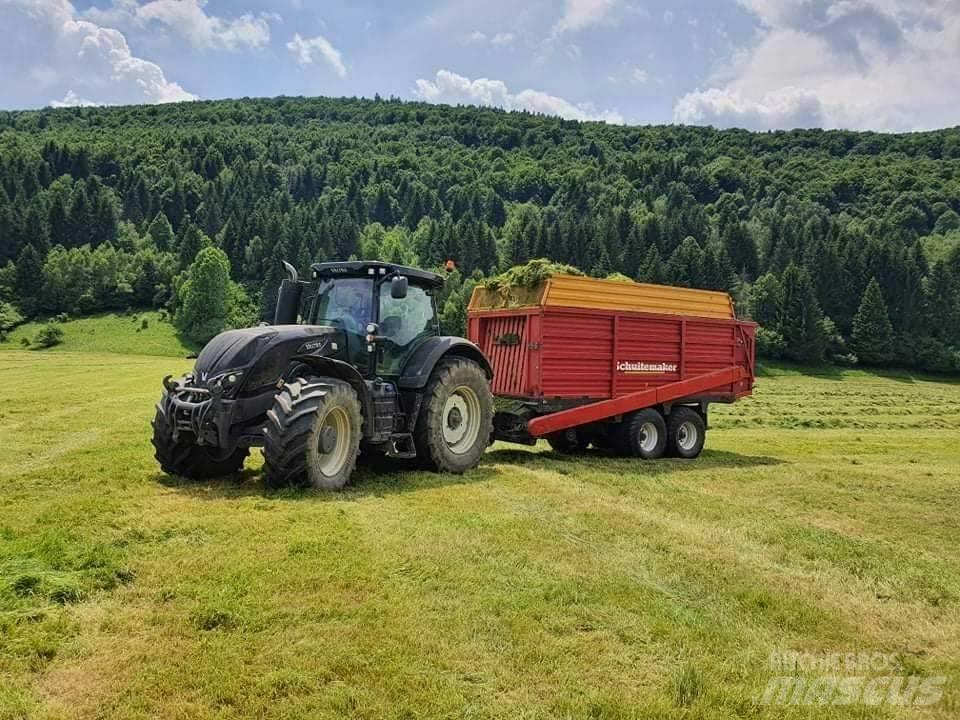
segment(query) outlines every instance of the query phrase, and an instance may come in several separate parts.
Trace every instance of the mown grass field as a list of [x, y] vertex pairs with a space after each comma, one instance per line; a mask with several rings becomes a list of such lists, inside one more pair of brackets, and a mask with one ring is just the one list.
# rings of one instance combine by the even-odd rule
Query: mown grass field
[[[240, 478], [196, 485], [161, 476], [152, 459], [148, 428], [162, 375], [189, 367], [180, 358], [71, 351], [70, 342], [61, 350], [0, 352], [0, 654], [0, 717], [207, 718], [275, 717], [448, 718], [647, 717], [956, 717], [960, 709], [960, 384], [849, 371], [814, 375], [781, 369], [762, 376], [755, 398], [714, 412], [707, 451], [698, 461], [631, 462], [594, 453], [568, 460], [546, 450], [494, 446], [478, 469], [462, 477], [361, 470], [352, 489], [337, 495], [262, 489], [255, 457]], [[770, 653], [787, 651], [896, 653], [899, 672], [949, 678], [943, 700], [923, 711], [894, 707], [772, 707], [757, 702], [772, 673]]]

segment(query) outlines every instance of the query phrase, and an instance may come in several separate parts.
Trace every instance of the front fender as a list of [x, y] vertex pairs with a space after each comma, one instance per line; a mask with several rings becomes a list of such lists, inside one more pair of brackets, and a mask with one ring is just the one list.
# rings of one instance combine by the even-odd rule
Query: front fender
[[371, 431], [373, 423], [368, 419], [373, 418], [373, 403], [368, 386], [356, 368], [348, 363], [328, 357], [309, 355], [296, 355], [291, 358], [291, 363], [307, 365], [318, 377], [330, 377], [342, 380], [350, 384], [356, 392], [363, 411], [365, 433]]
[[444, 357], [463, 357], [477, 362], [483, 369], [489, 380], [493, 377], [493, 368], [478, 346], [464, 338], [445, 336], [428, 338], [417, 348], [407, 362], [398, 381], [401, 390], [420, 390], [426, 385], [436, 364]]

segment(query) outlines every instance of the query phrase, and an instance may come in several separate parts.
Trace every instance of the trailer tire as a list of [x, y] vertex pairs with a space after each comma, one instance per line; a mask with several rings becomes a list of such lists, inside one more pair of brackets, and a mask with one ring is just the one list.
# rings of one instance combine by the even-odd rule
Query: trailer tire
[[432, 470], [459, 474], [476, 467], [489, 444], [493, 431], [493, 399], [486, 374], [481, 366], [473, 360], [459, 357], [444, 358], [436, 365], [426, 386], [415, 432], [415, 444], [423, 466]]
[[273, 407], [268, 411], [264, 435], [264, 480], [269, 487], [280, 487], [291, 484], [306, 483], [320, 490], [339, 490], [347, 485], [356, 467], [361, 437], [362, 412], [355, 390], [347, 383], [337, 378], [298, 378], [285, 384], [275, 397]]
[[699, 456], [704, 446], [706, 433], [706, 425], [701, 415], [691, 408], [685, 407], [675, 407], [669, 416], [667, 422], [668, 452], [670, 456], [685, 459], [692, 459]]
[[619, 449], [624, 455], [646, 459], [657, 459], [662, 457], [667, 447], [667, 428], [663, 415], [655, 409], [647, 408], [630, 414], [623, 419], [620, 430]]
[[228, 453], [220, 453], [217, 448], [198, 445], [195, 436], [190, 433], [179, 433], [175, 439], [169, 396], [165, 393], [156, 407], [155, 417], [152, 423], [153, 433], [152, 440], [156, 459], [165, 473], [193, 480], [202, 480], [234, 474], [240, 471], [250, 451], [245, 447], [238, 448]]
[[[589, 440], [585, 440], [576, 430], [565, 430], [548, 435], [546, 439], [552, 450], [558, 454], [571, 455], [585, 451], [589, 445]], [[573, 437], [570, 436], [572, 431]]]

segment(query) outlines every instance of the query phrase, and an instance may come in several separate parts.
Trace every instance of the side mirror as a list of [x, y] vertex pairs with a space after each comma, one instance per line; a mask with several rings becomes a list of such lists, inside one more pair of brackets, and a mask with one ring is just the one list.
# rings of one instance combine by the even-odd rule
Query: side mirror
[[391, 281], [391, 297], [398, 300], [405, 299], [408, 292], [408, 277], [398, 275], [393, 277]]

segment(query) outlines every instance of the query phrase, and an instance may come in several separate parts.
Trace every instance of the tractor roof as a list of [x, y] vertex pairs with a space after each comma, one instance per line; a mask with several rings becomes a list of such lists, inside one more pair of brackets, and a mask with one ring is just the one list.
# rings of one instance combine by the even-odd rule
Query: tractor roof
[[408, 277], [412, 283], [432, 287], [441, 287], [445, 282], [445, 278], [438, 274], [423, 270], [397, 264], [378, 261], [338, 261], [334, 262], [316, 263], [311, 266], [313, 278], [344, 276], [373, 276], [390, 275], [394, 273]]

